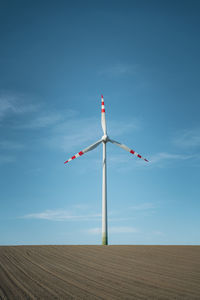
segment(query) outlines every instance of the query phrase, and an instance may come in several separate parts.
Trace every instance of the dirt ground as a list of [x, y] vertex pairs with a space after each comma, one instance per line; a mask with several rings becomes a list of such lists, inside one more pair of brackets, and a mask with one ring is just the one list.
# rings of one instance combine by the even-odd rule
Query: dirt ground
[[0, 246], [0, 299], [104, 299], [108, 300], [115, 299], [123, 300], [128, 299], [200, 299], [200, 246]]

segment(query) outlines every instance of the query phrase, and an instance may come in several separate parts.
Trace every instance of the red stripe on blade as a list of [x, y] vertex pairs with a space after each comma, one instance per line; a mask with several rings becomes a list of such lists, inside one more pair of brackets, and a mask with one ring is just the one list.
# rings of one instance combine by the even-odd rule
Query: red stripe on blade
[[68, 160], [64, 162], [64, 164], [69, 162], [68, 161]]
[[71, 158], [72, 160], [76, 158], [76, 156], [74, 156]]
[[104, 105], [104, 101], [102, 101], [102, 105]]
[[143, 159], [148, 162], [150, 162], [146, 159]]
[[101, 95], [101, 98], [103, 98], [103, 95]]
[[100, 111], [105, 113], [105, 109], [103, 109]]
[[81, 150], [78, 154], [80, 155], [80, 156], [84, 154]]
[[131, 150], [130, 153], [134, 154], [136, 152], [133, 150]]
[[137, 156], [140, 158], [141, 158], [141, 155], [138, 154]]

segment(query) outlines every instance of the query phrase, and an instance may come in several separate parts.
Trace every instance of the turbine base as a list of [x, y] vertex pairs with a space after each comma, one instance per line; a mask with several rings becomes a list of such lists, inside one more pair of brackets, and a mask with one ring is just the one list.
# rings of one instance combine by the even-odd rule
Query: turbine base
[[104, 233], [102, 237], [102, 245], [108, 245], [108, 239], [106, 234]]

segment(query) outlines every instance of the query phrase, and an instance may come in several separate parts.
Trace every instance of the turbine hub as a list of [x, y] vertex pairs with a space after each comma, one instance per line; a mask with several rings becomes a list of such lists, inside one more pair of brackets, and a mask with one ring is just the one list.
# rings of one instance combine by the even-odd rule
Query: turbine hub
[[109, 136], [105, 135], [103, 136], [102, 137], [102, 141], [106, 143], [108, 141], [108, 137]]

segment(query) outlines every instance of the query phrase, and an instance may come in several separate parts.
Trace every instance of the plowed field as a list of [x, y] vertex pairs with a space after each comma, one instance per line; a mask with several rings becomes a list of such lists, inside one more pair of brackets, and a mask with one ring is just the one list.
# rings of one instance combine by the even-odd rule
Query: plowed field
[[104, 299], [108, 300], [115, 299], [123, 300], [128, 299], [200, 299], [200, 246], [2, 246], [0, 249], [0, 299]]

